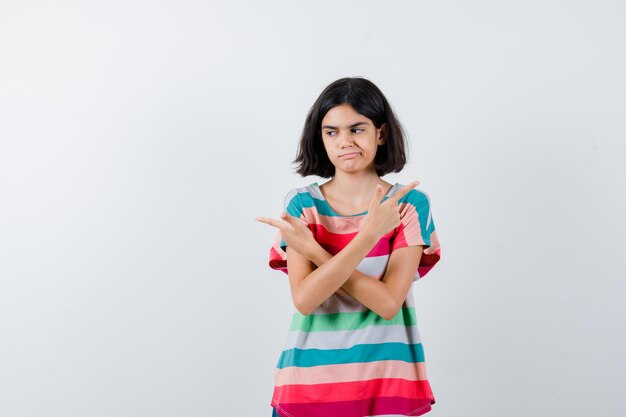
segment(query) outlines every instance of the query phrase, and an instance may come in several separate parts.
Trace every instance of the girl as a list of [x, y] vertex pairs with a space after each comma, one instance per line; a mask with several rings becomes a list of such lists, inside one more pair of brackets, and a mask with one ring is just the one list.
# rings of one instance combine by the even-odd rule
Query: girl
[[327, 86], [308, 112], [299, 146], [297, 172], [303, 176], [314, 175], [332, 179], [319, 186], [317, 182], [289, 190], [284, 201], [284, 211], [278, 220], [259, 216], [256, 220], [278, 228], [269, 256], [269, 266], [288, 275], [292, 300], [295, 307], [287, 337], [275, 371], [275, 385], [272, 399], [273, 417], [323, 417], [416, 416], [428, 412], [435, 401], [426, 373], [423, 348], [418, 331], [412, 291], [413, 283], [426, 274], [440, 260], [440, 248], [427, 193], [414, 188], [419, 180], [405, 185], [387, 183], [380, 177], [390, 172], [399, 172], [406, 163], [405, 140], [401, 127], [384, 95], [372, 82], [362, 78], [342, 78]]

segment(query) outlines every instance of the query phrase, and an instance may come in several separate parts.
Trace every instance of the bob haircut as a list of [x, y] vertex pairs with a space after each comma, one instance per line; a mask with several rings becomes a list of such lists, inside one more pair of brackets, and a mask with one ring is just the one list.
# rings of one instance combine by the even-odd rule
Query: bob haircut
[[370, 81], [361, 77], [347, 77], [336, 80], [326, 87], [314, 103], [306, 118], [299, 144], [296, 159], [291, 163], [297, 163], [296, 172], [302, 176], [315, 175], [324, 178], [334, 177], [335, 173], [335, 167], [329, 159], [324, 146], [321, 133], [321, 122], [328, 111], [336, 106], [346, 103], [353, 107], [355, 111], [371, 120], [377, 129], [385, 123], [388, 125], [384, 144], [378, 146], [374, 162], [374, 166], [378, 177], [391, 172], [400, 172], [406, 163], [405, 145], [406, 141], [403, 129], [393, 112], [386, 98], [377, 86]]

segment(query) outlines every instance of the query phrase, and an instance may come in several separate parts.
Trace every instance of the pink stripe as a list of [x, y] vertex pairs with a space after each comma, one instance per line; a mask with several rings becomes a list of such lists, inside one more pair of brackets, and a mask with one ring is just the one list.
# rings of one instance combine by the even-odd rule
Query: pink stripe
[[[358, 230], [352, 233], [346, 234], [340, 234], [329, 231], [324, 225], [320, 224], [311, 225], [316, 241], [330, 253], [334, 255], [341, 251], [357, 234]], [[379, 238], [380, 239], [367, 255], [367, 257], [389, 255], [390, 253], [391, 246], [389, 242], [393, 236], [394, 232], [393, 230]]]
[[[405, 211], [402, 217], [402, 222], [398, 228], [398, 233], [396, 239], [396, 244], [400, 243], [400, 247], [418, 245], [424, 245], [425, 243], [421, 235], [421, 226], [419, 220], [419, 216], [414, 206], [409, 203], [400, 203], [400, 212]], [[408, 228], [404, 226], [408, 224], [412, 225]]]
[[269, 263], [270, 268], [283, 271], [284, 273], [288, 274], [287, 268], [287, 264], [285, 252], [279, 248], [278, 250], [273, 246], [270, 248]]
[[303, 213], [307, 219], [314, 219], [314, 222], [308, 222], [310, 223], [325, 224], [330, 232], [338, 234], [356, 234], [366, 217], [366, 215], [345, 217], [329, 216], [321, 215], [315, 206], [311, 207], [303, 208]]
[[359, 400], [302, 404], [296, 404], [282, 403], [272, 400], [271, 405], [277, 408], [278, 413], [283, 417], [357, 417], [383, 415], [418, 416], [426, 413], [431, 410], [431, 405], [435, 403], [434, 397], [417, 399], [412, 399], [400, 397], [377, 397]]
[[308, 403], [341, 401], [347, 398], [355, 400], [371, 398], [377, 396], [387, 397], [391, 396], [418, 399], [430, 398], [432, 394], [428, 380], [413, 381], [397, 378], [381, 378], [364, 381], [343, 382], [335, 383], [315, 384], [309, 385], [305, 384], [283, 385], [274, 388], [273, 397], [278, 401], [288, 403]]
[[280, 369], [275, 367], [275, 386], [299, 384], [313, 384], [343, 382], [348, 382], [381, 378], [400, 378], [408, 380], [427, 380], [426, 366], [424, 362], [412, 363], [395, 360], [385, 360], [387, 361], [368, 362], [326, 365], [311, 367], [297, 367], [293, 366]]

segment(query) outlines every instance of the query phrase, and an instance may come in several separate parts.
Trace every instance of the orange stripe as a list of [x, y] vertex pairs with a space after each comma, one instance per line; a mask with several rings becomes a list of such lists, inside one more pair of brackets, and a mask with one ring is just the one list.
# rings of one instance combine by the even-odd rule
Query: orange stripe
[[383, 361], [340, 364], [324, 365], [312, 367], [299, 367], [293, 366], [280, 369], [281, 368], [275, 368], [275, 386], [302, 384], [317, 384], [339, 382], [350, 382], [382, 378], [400, 378], [408, 380], [426, 380], [427, 376], [425, 362], [409, 363], [409, 362], [394, 360], [387, 360]]

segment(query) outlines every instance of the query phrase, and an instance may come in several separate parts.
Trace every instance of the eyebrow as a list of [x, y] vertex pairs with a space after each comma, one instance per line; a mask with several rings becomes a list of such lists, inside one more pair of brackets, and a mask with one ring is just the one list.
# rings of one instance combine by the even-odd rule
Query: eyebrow
[[[351, 128], [362, 125], [367, 125], [367, 122], [362, 121], [353, 124], [347, 127]], [[321, 127], [323, 128], [321, 129], [337, 129], [337, 126], [325, 125]]]

